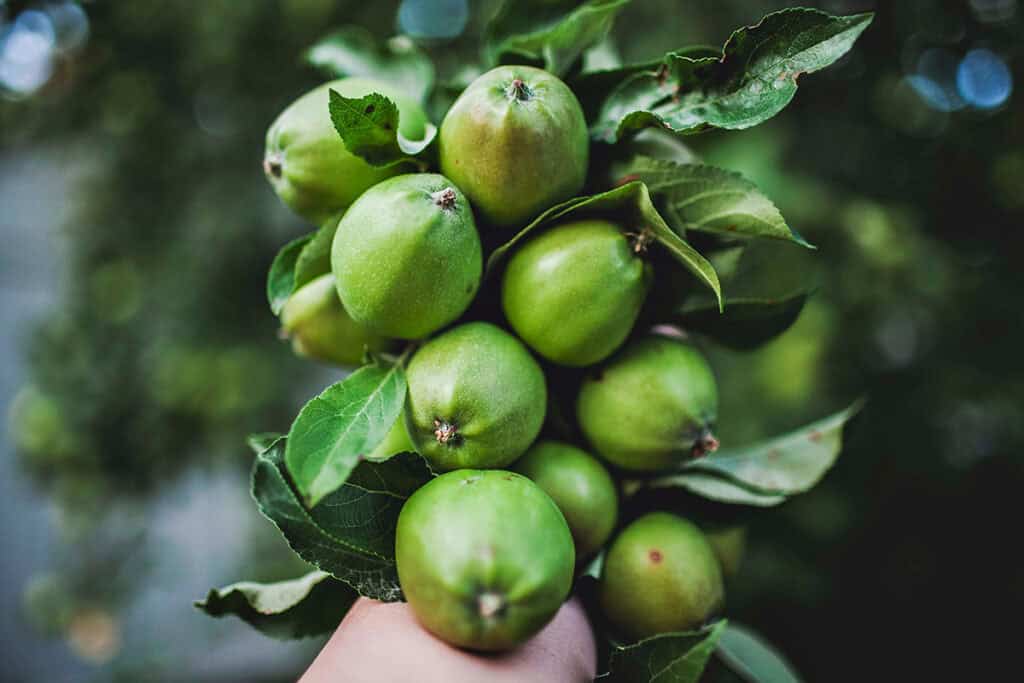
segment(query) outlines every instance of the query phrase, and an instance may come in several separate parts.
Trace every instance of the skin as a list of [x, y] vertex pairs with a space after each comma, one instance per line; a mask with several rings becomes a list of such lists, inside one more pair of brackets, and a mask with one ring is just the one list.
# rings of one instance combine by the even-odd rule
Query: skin
[[478, 214], [488, 223], [502, 227], [521, 228], [542, 211], [579, 193], [585, 183], [589, 153], [587, 128], [580, 105], [572, 91], [558, 78], [542, 70], [524, 66], [502, 66], [485, 73], [472, 83], [454, 103], [442, 123], [439, 133], [440, 164], [443, 173], [454, 180], [466, 192]]
[[427, 343], [414, 355], [407, 368], [408, 398], [405, 408], [406, 425], [414, 445], [436, 471], [447, 471], [464, 467], [485, 468], [503, 467], [513, 462], [526, 450], [538, 435], [545, 417], [547, 391], [543, 371], [524, 346], [512, 335], [489, 323], [475, 322], [455, 327]]
[[623, 343], [632, 329], [646, 298], [649, 270], [619, 226], [604, 220], [583, 220], [556, 226], [531, 239], [514, 253], [505, 270], [502, 289], [503, 308], [511, 326], [528, 345], [548, 360], [568, 366], [587, 366], [605, 359]]
[[615, 484], [607, 470], [597, 459], [575, 446], [555, 441], [543, 441], [535, 444], [515, 463], [515, 470], [531, 479], [554, 500], [565, 517], [573, 537], [577, 558], [581, 561], [593, 555], [608, 539], [615, 527], [618, 511], [618, 498]]
[[570, 530], [557, 506], [537, 485], [519, 474], [501, 470], [457, 470], [435, 478], [414, 493], [403, 506], [396, 528], [395, 558], [403, 593], [420, 623], [432, 633], [450, 644], [474, 650], [499, 651], [511, 649], [534, 635], [552, 619], [571, 590], [575, 558]]
[[709, 432], [717, 412], [717, 389], [713, 374], [705, 359], [695, 348], [677, 340], [656, 336], [649, 336], [630, 343], [604, 366], [589, 375], [584, 381], [577, 402], [577, 418], [584, 435], [601, 456], [621, 468], [634, 471], [656, 471], [669, 469], [684, 461], [717, 448], [717, 442]]
[[535, 636], [516, 648], [507, 652], [479, 655], [454, 647], [435, 637], [420, 626], [408, 603], [383, 603], [362, 598], [355, 603], [338, 629], [302, 678], [301, 683], [455, 683], [481, 681], [492, 683], [520, 683], [524, 681], [559, 683], [589, 683], [596, 675], [596, 642], [579, 600], [572, 599], [562, 606], [552, 621]]
[[354, 321], [345, 310], [337, 293], [333, 275], [328, 273], [309, 282], [293, 294], [286, 303], [281, 312], [282, 329], [291, 340], [293, 350], [297, 355], [344, 366], [354, 366], [360, 363], [366, 349], [378, 351], [388, 347], [387, 341]]
[[463, 313], [473, 300], [481, 279], [482, 267], [481, 245], [467, 199], [446, 177], [423, 173], [402, 175], [383, 181], [364, 193], [341, 218], [332, 246], [331, 263], [341, 301], [353, 319], [384, 336], [406, 339], [422, 338], [451, 323]]
[[724, 594], [721, 570], [712, 548], [698, 527], [685, 519], [668, 513], [656, 512], [643, 516], [625, 528], [610, 546], [603, 565], [599, 588], [599, 600], [604, 614], [620, 634], [631, 640], [638, 640], [661, 633], [699, 628], [713, 616], [722, 605]]
[[267, 131], [264, 164], [265, 175], [282, 201], [298, 214], [314, 223], [320, 223], [331, 215], [350, 206], [366, 189], [387, 178], [408, 170], [402, 166], [374, 167], [349, 152], [331, 122], [328, 107], [330, 88], [347, 97], [362, 97], [373, 92], [381, 93], [393, 101], [399, 109], [399, 130], [407, 139], [418, 140], [424, 138], [427, 116], [418, 103], [387, 84], [359, 78], [346, 78], [327, 83], [303, 95], [279, 115]]

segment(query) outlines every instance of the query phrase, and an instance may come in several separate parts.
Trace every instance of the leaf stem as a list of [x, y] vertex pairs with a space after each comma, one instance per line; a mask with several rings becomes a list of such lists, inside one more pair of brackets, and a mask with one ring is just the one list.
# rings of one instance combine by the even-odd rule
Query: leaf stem
[[395, 365], [400, 365], [404, 366], [406, 362], [419, 345], [419, 342], [414, 341], [410, 341], [398, 355], [387, 353], [383, 353], [379, 354], [379, 357]]

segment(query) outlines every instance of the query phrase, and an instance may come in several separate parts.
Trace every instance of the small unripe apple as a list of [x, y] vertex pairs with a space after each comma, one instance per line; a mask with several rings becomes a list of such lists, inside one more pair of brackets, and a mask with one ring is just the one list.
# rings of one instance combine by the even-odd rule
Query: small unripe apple
[[600, 577], [599, 598], [604, 614], [619, 633], [629, 639], [638, 640], [661, 633], [696, 629], [706, 623], [722, 605], [724, 592], [721, 570], [712, 548], [699, 528], [689, 521], [670, 513], [657, 512], [646, 515], [631, 523], [614, 540], [605, 557]]
[[546, 209], [579, 193], [586, 179], [589, 155], [589, 141], [587, 127], [580, 104], [573, 92], [557, 77], [543, 70], [526, 66], [501, 66], [485, 73], [467, 87], [446, 114], [439, 132], [440, 170], [464, 190], [482, 221], [501, 227], [520, 228]]
[[305, 284], [290, 296], [281, 312], [282, 333], [290, 339], [294, 351], [297, 355], [344, 366], [359, 365], [366, 350], [379, 351], [388, 347], [388, 341], [352, 320], [343, 306], [336, 290], [334, 278], [330, 272]]
[[367, 190], [341, 218], [332, 246], [331, 265], [342, 302], [353, 319], [381, 335], [404, 339], [422, 338], [455, 321], [473, 301], [482, 276], [482, 251], [473, 216], [465, 196], [445, 176], [421, 173], [397, 176], [384, 181]]
[[546, 415], [546, 382], [541, 368], [519, 340], [492, 323], [474, 322], [457, 326], [431, 340], [415, 353], [407, 368], [408, 394], [405, 410], [406, 425], [414, 445], [437, 472], [463, 468], [496, 468], [508, 465], [517, 459], [537, 437]]
[[717, 449], [718, 443], [711, 431], [717, 412], [718, 399], [715, 379], [707, 362], [697, 349], [686, 343], [666, 337], [651, 335], [630, 343], [603, 365], [594, 368], [584, 380], [577, 402], [577, 415], [580, 428], [598, 454], [621, 469], [637, 471], [657, 471], [669, 469], [693, 457], [701, 457]]
[[352, 77], [333, 81], [322, 85], [302, 96], [281, 113], [268, 130], [263, 165], [265, 175], [282, 201], [299, 215], [318, 225], [333, 214], [347, 208], [368, 188], [387, 178], [410, 170], [407, 165], [375, 167], [349, 152], [333, 125], [329, 112], [329, 89], [349, 98], [363, 97], [374, 92], [383, 94], [394, 102], [399, 110], [399, 131], [408, 139], [419, 140], [424, 137], [428, 118], [418, 103], [390, 85], [372, 80]]
[[396, 530], [395, 558], [402, 591], [422, 626], [452, 645], [476, 650], [493, 651], [510, 649], [530, 637], [551, 620], [570, 593], [575, 561], [572, 537], [561, 512], [551, 498], [525, 476], [506, 471], [461, 469], [438, 476], [413, 493], [401, 509]]
[[552, 362], [570, 366], [587, 366], [603, 360], [616, 350], [629, 335], [644, 303], [651, 274], [639, 247], [618, 225], [607, 221], [590, 219], [557, 225], [530, 239], [515, 251], [507, 264], [502, 285], [503, 309], [513, 329], [533, 349]]
[[614, 481], [603, 464], [585, 451], [569, 444], [553, 441], [540, 441], [532, 446], [514, 465], [514, 469], [532, 480], [554, 500], [565, 517], [573, 537], [577, 559], [582, 561], [593, 555], [608, 539], [616, 524], [618, 512], [618, 495]]

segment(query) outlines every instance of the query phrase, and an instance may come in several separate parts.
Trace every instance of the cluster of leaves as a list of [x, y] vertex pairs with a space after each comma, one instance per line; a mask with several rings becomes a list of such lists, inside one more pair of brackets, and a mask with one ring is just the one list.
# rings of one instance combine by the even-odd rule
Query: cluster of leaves
[[[286, 434], [254, 437], [253, 497], [300, 557], [318, 569], [301, 580], [263, 585], [244, 583], [213, 591], [199, 606], [214, 615], [233, 613], [267, 633], [297, 636], [336, 624], [358, 594], [387, 602], [401, 599], [393, 551], [395, 521], [404, 499], [433, 475], [421, 456], [406, 452], [381, 462], [363, 459], [381, 441], [402, 410], [406, 391], [404, 354], [397, 358], [377, 357], [306, 404]], [[720, 52], [682, 48], [654, 61], [591, 72], [582, 70], [582, 54], [609, 33], [615, 16], [628, 0], [593, 0], [584, 3], [506, 2], [487, 29], [485, 51], [489, 65], [512, 62], [537, 64], [563, 77], [585, 105], [594, 146], [627, 144], [644, 127], [684, 135], [715, 128], [738, 129], [756, 125], [777, 114], [794, 97], [797, 75], [822, 69], [843, 56], [870, 22], [871, 15], [836, 17], [815, 10], [789, 9], [766, 16], [758, 25], [736, 30]], [[812, 246], [789, 226], [771, 201], [743, 177], [705, 164], [635, 155], [589, 194], [552, 207], [489, 254], [485, 277], [491, 282], [508, 252], [527, 236], [569, 216], [616, 215], [630, 229], [644, 233], [699, 286], [686, 297], [665, 293], [670, 304], [659, 319], [733, 348], [753, 349], [789, 328], [816, 286]], [[841, 448], [843, 427], [858, 410], [856, 406], [775, 439], [687, 463], [672, 474], [624, 483], [625, 495], [664, 489], [742, 506], [774, 506], [812, 487], [833, 464]], [[611, 643], [605, 677], [611, 680], [696, 681], [713, 653], [734, 672], [751, 679], [796, 680], [786, 662], [748, 630], [722, 621], [698, 632], [664, 634], [630, 645]], [[348, 150], [377, 166], [416, 161], [425, 168], [432, 163], [434, 126], [420, 142], [400, 138], [396, 105], [380, 94], [348, 99], [332, 91], [329, 113]], [[425, 56], [403, 38], [379, 45], [357, 30], [342, 29], [308, 51], [309, 61], [335, 75], [368, 75], [408, 86], [416, 82], [423, 99], [429, 97], [434, 72]], [[270, 269], [267, 292], [275, 313], [298, 286], [325, 270], [330, 226], [285, 245]], [[337, 596], [327, 607], [320, 597], [327, 592]]]

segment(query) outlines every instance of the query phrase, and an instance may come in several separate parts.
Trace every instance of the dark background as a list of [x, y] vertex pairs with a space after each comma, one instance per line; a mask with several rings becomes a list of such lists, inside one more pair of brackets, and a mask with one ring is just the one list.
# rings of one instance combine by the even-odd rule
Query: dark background
[[[298, 361], [279, 340], [262, 291], [266, 269], [279, 244], [309, 229], [280, 206], [261, 175], [262, 136], [269, 122], [291, 100], [323, 79], [300, 60], [304, 49], [337, 25], [360, 24], [385, 37], [399, 31], [398, 4], [318, 0], [84, 3], [0, 2], [0, 402], [7, 412], [0, 464], [0, 511], [6, 527], [0, 577], [0, 637], [6, 680], [286, 680], [300, 670], [318, 644], [282, 645], [253, 634], [240, 622], [208, 620], [188, 605], [211, 585], [296, 575], [301, 569], [247, 500], [245, 433], [286, 427], [299, 405], [340, 373]], [[878, 17], [850, 54], [829, 71], [802, 77], [795, 102], [777, 118], [750, 131], [707, 134], [688, 140], [707, 161], [745, 173], [774, 199], [791, 224], [820, 248], [824, 283], [793, 329], [753, 354], [714, 349], [711, 360], [721, 380], [723, 438], [737, 444], [796, 427], [867, 395], [867, 407], [849, 430], [845, 454], [820, 486], [778, 508], [750, 515], [748, 558], [729, 588], [729, 614], [766, 634], [810, 681], [1010, 679], [1024, 592], [1017, 528], [1024, 471], [1024, 321], [1018, 233], [1024, 224], [1024, 110], [1021, 99], [1024, 6], [1015, 0], [804, 2], [837, 13], [874, 9]], [[721, 44], [732, 30], [789, 3], [752, 0], [635, 0], [616, 22], [614, 49], [628, 62], [692, 43]], [[426, 34], [450, 30], [465, 2], [406, 0], [400, 26]], [[460, 39], [424, 43], [448, 75], [470, 48], [494, 3], [473, 3]], [[14, 43], [40, 31], [31, 10], [51, 13], [51, 44]], [[979, 69], [956, 78], [969, 52]]]

